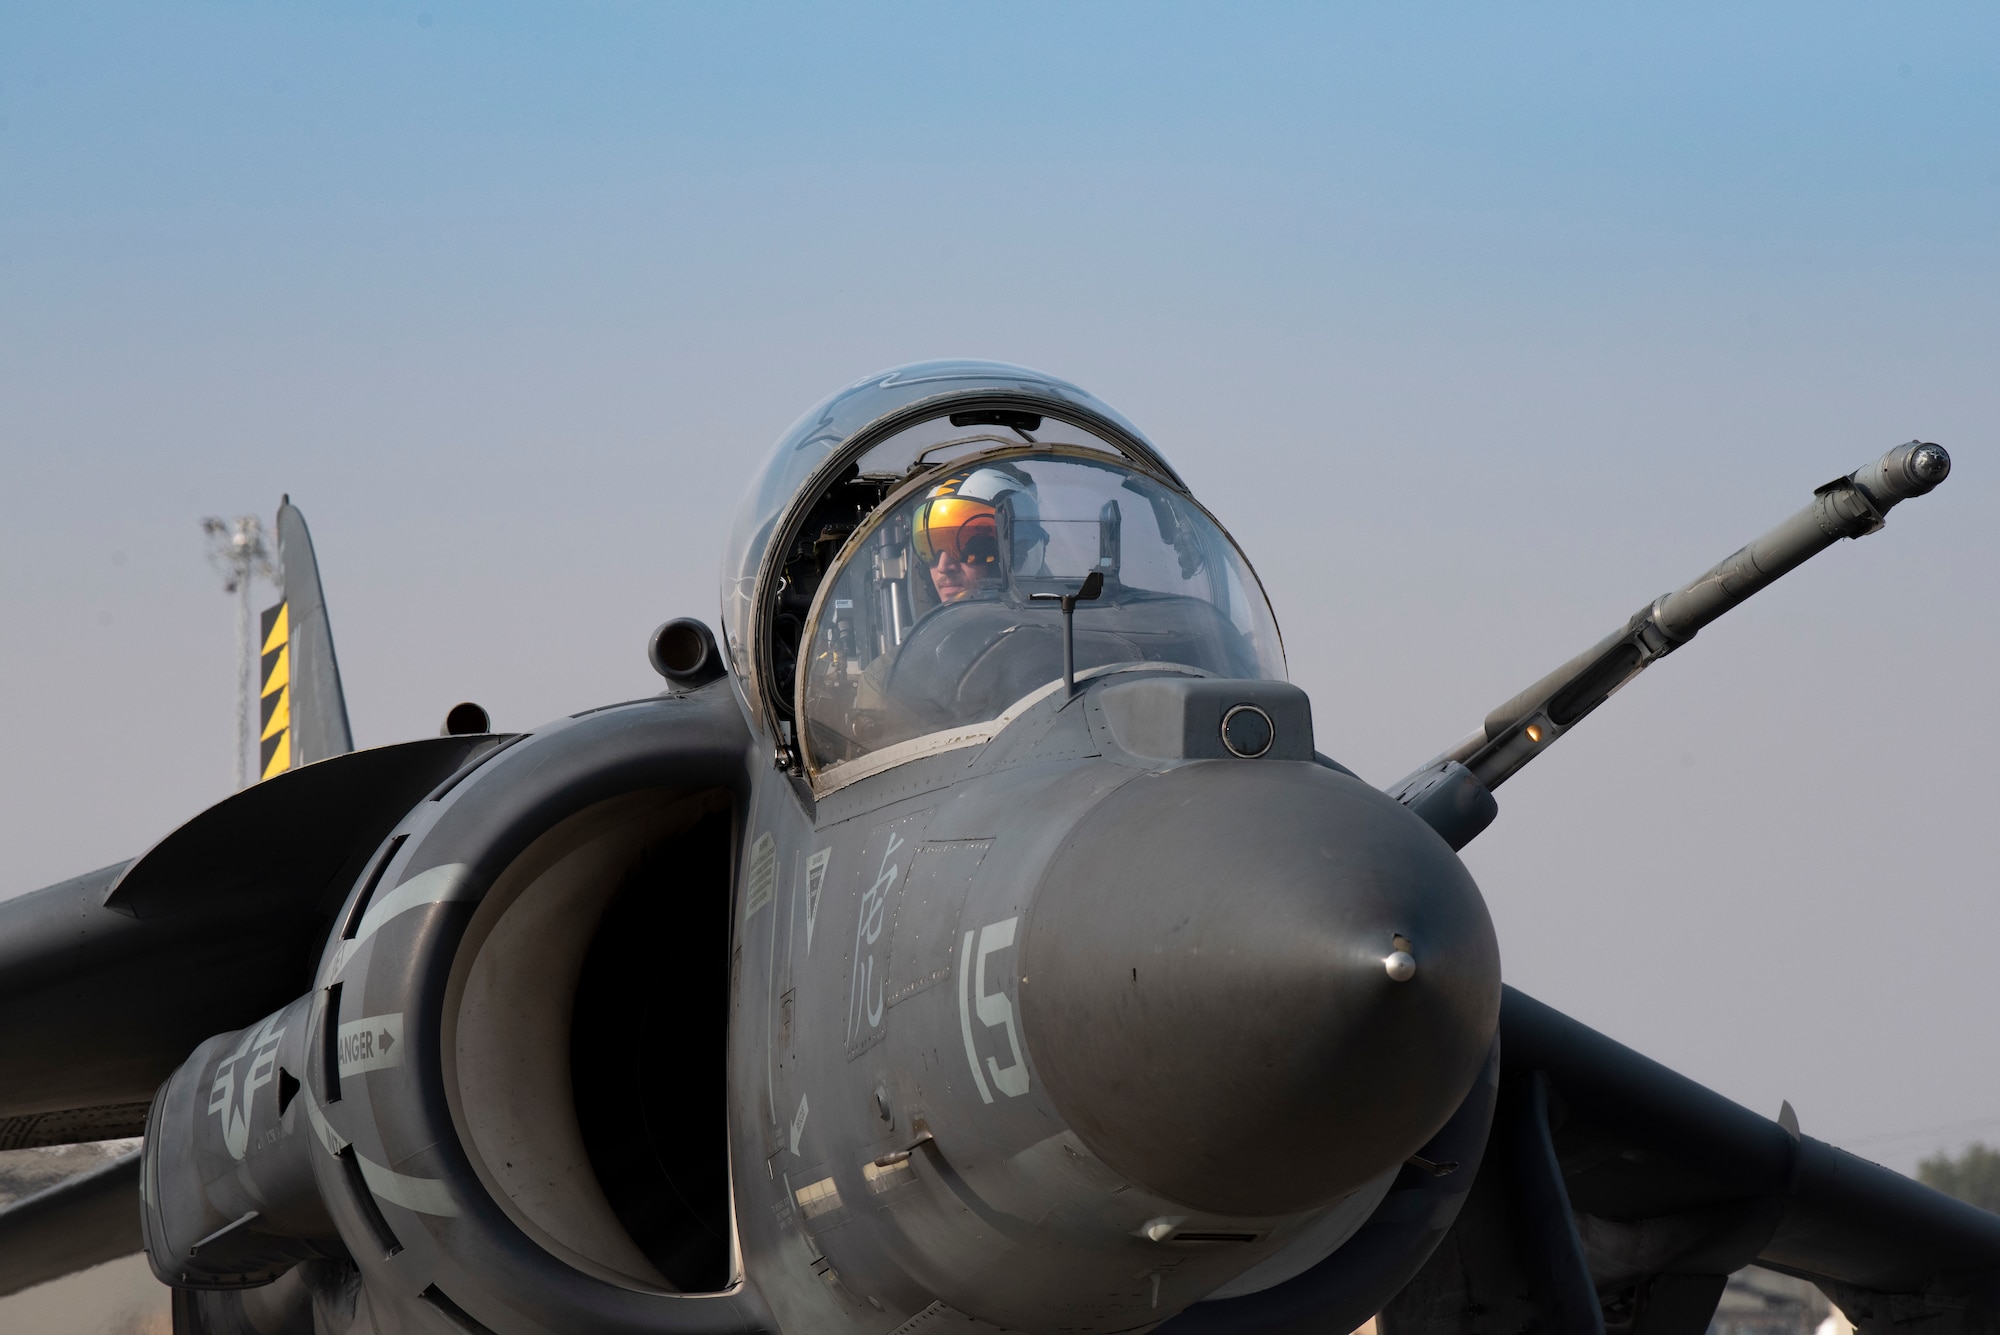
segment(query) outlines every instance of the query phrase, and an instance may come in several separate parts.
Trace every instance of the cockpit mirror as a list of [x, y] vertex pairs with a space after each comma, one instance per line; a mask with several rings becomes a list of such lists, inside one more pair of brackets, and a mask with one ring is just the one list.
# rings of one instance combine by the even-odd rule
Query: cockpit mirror
[[955, 427], [978, 425], [993, 425], [1007, 427], [1015, 431], [1024, 439], [1032, 443], [1034, 438], [1030, 433], [1041, 430], [1042, 414], [1010, 409], [986, 409], [951, 413], [948, 420]]

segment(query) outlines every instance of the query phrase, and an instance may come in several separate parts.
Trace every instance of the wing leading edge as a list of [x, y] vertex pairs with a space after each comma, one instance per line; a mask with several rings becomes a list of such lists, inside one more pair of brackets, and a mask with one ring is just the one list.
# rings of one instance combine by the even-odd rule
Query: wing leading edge
[[141, 1154], [136, 1149], [97, 1168], [68, 1179], [0, 1210], [0, 1297], [139, 1250], [141, 1243], [138, 1203]]
[[1502, 1094], [1491, 1142], [1464, 1211], [1432, 1259], [1383, 1314], [1384, 1335], [1501, 1335], [1540, 1329], [1588, 1335], [1696, 1335], [1707, 1329], [1728, 1274], [1752, 1262], [1816, 1282], [1865, 1335], [1914, 1330], [1950, 1335], [2000, 1329], [2000, 1219], [1748, 1110], [1510, 987], [1502, 999]]

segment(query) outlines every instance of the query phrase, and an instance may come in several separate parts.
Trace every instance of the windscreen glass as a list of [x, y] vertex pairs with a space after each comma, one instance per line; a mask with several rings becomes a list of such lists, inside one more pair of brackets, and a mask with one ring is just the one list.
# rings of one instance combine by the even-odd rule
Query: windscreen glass
[[1077, 452], [1033, 451], [991, 453], [935, 472], [871, 516], [844, 552], [818, 602], [798, 668], [808, 761], [816, 772], [930, 733], [990, 720], [1062, 675], [1062, 617], [1058, 604], [1031, 595], [1074, 593], [1093, 570], [1104, 575], [1102, 596], [1075, 609], [1076, 670], [1126, 663], [1170, 664], [1231, 678], [1283, 678], [1285, 665], [1275, 622], [1255, 577], [1226, 534], [1188, 499], [1122, 463]]

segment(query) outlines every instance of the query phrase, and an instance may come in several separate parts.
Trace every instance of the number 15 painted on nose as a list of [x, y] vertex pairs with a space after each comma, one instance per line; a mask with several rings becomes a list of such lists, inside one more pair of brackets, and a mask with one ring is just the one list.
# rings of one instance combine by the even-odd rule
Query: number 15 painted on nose
[[[1011, 918], [964, 934], [960, 956], [961, 979], [958, 991], [962, 1034], [975, 1083], [984, 1102], [994, 1102], [986, 1074], [991, 1073], [991, 1084], [1011, 1098], [1028, 1093], [1029, 1077], [1020, 1046], [1012, 1003], [1004, 992], [987, 993], [986, 979], [987, 956], [1014, 944], [1018, 918]], [[1004, 1028], [1013, 1060], [1011, 1065], [1002, 1069], [991, 1056], [985, 1059], [985, 1072], [975, 1047], [971, 1019], [975, 997], [978, 1017], [987, 1028]]]

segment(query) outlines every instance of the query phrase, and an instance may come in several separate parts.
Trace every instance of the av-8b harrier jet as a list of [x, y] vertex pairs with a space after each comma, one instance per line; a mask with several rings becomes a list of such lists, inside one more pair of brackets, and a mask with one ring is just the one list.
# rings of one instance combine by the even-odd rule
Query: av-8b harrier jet
[[175, 1330], [193, 1335], [648, 1332], [880, 1335], [965, 1331], [1343, 1335], [1378, 1312], [1386, 1335], [1699, 1335], [1730, 1272], [1752, 1262], [1816, 1281], [1867, 1334], [1991, 1331], [2000, 1297], [2000, 1220], [1744, 1109], [1503, 985], [1492, 920], [1457, 852], [1496, 816], [1495, 790], [1654, 661], [1764, 585], [1946, 478], [1947, 452], [1915, 441], [1817, 489], [1802, 511], [1499, 707], [1466, 739], [1381, 792], [1315, 750], [1310, 701], [1287, 681], [1277, 624], [1245, 556], [1137, 428], [1075, 386], [1008, 365], [952, 361], [898, 368], [834, 394], [784, 435], [740, 508], [725, 559], [720, 642], [697, 620], [668, 622], [650, 646], [668, 690], [505, 736], [462, 707], [440, 737], [351, 752], [320, 587], [297, 511], [280, 514], [288, 599], [266, 623], [266, 779], [202, 813], [136, 860], [0, 904], [0, 1137], [15, 1145], [145, 1134], [142, 1153], [0, 1213], [0, 1288], [14, 1289], [139, 1246], [174, 1293]]

